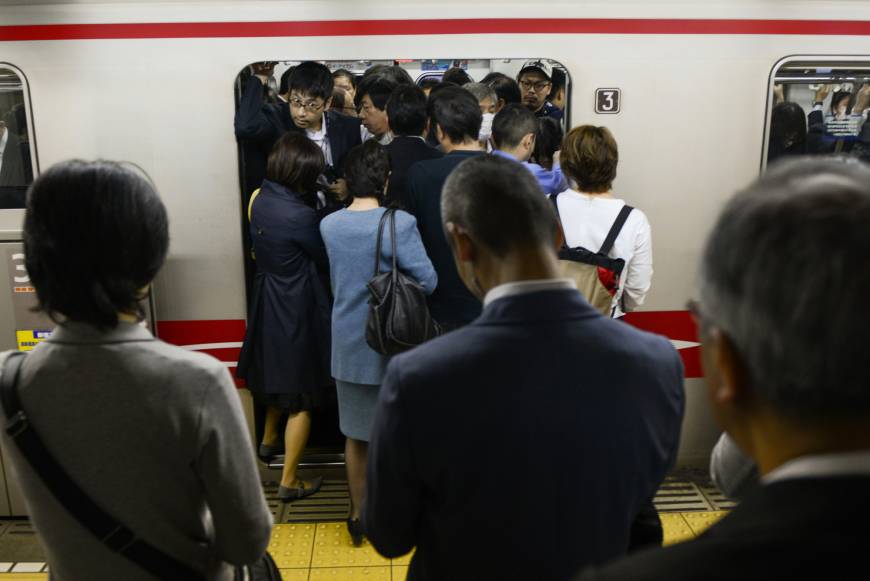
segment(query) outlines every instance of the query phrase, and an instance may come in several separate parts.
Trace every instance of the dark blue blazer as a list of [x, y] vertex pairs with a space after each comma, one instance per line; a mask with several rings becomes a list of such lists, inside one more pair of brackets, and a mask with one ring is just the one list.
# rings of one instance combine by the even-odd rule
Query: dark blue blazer
[[382, 385], [369, 453], [364, 527], [374, 547], [385, 556], [399, 556], [416, 547], [408, 579], [567, 579], [585, 565], [605, 562], [625, 553], [632, 521], [653, 495], [675, 459], [684, 407], [683, 370], [679, 355], [666, 339], [601, 316], [575, 290], [554, 290], [497, 299], [473, 323], [392, 359]]

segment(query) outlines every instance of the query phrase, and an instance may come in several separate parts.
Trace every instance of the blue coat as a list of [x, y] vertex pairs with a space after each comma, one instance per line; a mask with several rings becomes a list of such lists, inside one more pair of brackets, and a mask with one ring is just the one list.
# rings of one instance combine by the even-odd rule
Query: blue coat
[[591, 308], [576, 290], [551, 290], [496, 299], [473, 323], [392, 358], [383, 381], [369, 448], [365, 532], [379, 553], [393, 558], [416, 546], [408, 579], [512, 579], [567, 580], [584, 565], [602, 563], [625, 553], [632, 521], [653, 496], [676, 456], [684, 404], [682, 362], [667, 340], [604, 317]]
[[295, 193], [278, 184], [265, 180], [252, 208], [250, 231], [257, 268], [250, 301], [247, 331], [236, 374], [245, 379], [252, 390], [271, 394], [309, 392], [330, 384], [329, 362], [330, 342], [329, 328], [330, 305], [327, 256], [319, 230], [319, 215]]
[[[366, 285], [374, 274], [377, 229], [384, 207], [365, 211], [340, 210], [324, 218], [321, 224], [321, 231], [328, 253], [333, 291], [335, 299], [332, 321], [332, 374], [335, 379], [347, 382], [374, 385], [380, 384], [389, 358], [373, 351], [365, 341], [365, 329], [368, 316], [368, 302], [370, 294]], [[396, 211], [398, 267], [402, 272], [421, 283], [426, 293], [431, 294], [437, 283], [437, 275], [424, 249], [414, 218], [403, 211]], [[390, 269], [392, 257], [390, 232], [387, 225], [384, 231], [380, 261], [381, 272]]]

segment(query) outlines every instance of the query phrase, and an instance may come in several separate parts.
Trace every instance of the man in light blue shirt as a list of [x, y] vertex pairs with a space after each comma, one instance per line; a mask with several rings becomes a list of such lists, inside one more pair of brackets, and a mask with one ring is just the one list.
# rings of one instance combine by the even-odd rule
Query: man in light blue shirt
[[535, 146], [535, 141], [538, 124], [534, 113], [520, 104], [508, 104], [498, 113], [493, 121], [492, 130], [492, 137], [495, 147], [493, 154], [520, 162], [531, 171], [544, 193], [548, 195], [562, 192], [570, 187], [556, 160], [551, 171], [538, 164], [529, 162], [531, 156]]

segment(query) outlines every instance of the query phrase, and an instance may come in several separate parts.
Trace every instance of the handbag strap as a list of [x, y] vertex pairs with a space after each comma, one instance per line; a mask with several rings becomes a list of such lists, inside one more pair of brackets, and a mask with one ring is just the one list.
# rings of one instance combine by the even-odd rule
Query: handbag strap
[[626, 204], [621, 209], [615, 221], [611, 227], [599, 251], [599, 254], [608, 254], [612, 248], [627, 219], [633, 209], [634, 208]]
[[382, 241], [383, 231], [386, 221], [391, 210], [387, 209], [382, 215], [379, 222], [375, 254], [375, 263], [373, 276], [378, 276], [380, 273], [380, 262]]
[[392, 277], [394, 281], [398, 278], [397, 253], [396, 230], [395, 218], [396, 210], [391, 208], [386, 211], [390, 214], [390, 227], [392, 259]]
[[562, 244], [561, 248], [568, 248], [566, 236], [564, 231], [558, 206], [557, 199], [560, 193], [555, 193], [550, 195], [550, 200], [555, 210], [557, 221], [558, 228], [562, 235]]
[[72, 479], [55, 460], [35, 431], [21, 405], [17, 388], [21, 365], [25, 357], [25, 353], [17, 352], [9, 355], [0, 378], [0, 394], [6, 419], [5, 430], [18, 447], [22, 455], [55, 498], [79, 524], [88, 530], [110, 550], [125, 557], [159, 579], [205, 581], [205, 577], [180, 561], [147, 543], [96, 504]]

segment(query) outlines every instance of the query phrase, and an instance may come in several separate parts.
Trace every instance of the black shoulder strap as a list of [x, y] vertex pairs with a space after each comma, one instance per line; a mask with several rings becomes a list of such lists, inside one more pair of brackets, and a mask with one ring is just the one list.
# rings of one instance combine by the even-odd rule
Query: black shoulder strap
[[386, 221], [389, 217], [390, 211], [388, 208], [382, 215], [380, 219], [378, 229], [376, 241], [374, 274], [372, 275], [377, 277], [380, 273], [380, 262], [383, 232]]
[[0, 394], [6, 418], [5, 430], [18, 447], [21, 453], [56, 499], [80, 525], [87, 529], [112, 551], [122, 555], [159, 579], [205, 581], [205, 577], [188, 566], [142, 540], [96, 504], [69, 476], [55, 460], [30, 424], [27, 416], [20, 404], [17, 388], [21, 365], [25, 353], [15, 352], [8, 357], [0, 378]]
[[621, 209], [604, 242], [599, 250], [599, 254], [608, 254], [612, 248], [627, 219], [633, 209], [634, 208], [626, 204]]
[[559, 210], [557, 200], [559, 193], [555, 193], [548, 196], [555, 210], [557, 218], [557, 224], [562, 235], [562, 248], [567, 248], [567, 240], [561, 220], [561, 216]]

